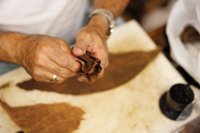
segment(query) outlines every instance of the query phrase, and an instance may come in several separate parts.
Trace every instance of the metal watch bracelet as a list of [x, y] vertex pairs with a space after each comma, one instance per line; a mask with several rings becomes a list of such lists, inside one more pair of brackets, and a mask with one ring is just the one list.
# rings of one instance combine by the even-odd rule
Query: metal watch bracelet
[[114, 30], [115, 23], [113, 14], [111, 14], [113, 13], [108, 10], [101, 8], [97, 8], [99, 9], [95, 9], [90, 15], [90, 17], [91, 17], [97, 14], [104, 16], [108, 21], [109, 23], [109, 29], [107, 35], [109, 36]]

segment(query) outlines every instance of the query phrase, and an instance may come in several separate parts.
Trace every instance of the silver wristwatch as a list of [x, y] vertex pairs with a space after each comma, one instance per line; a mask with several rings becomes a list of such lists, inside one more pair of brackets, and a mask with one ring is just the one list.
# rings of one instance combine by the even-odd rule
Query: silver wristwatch
[[113, 14], [111, 14], [113, 13], [108, 10], [101, 8], [97, 8], [99, 9], [95, 9], [90, 15], [90, 17], [97, 14], [104, 16], [108, 21], [109, 23], [109, 30], [107, 34], [108, 35], [110, 35], [114, 30], [115, 23]]

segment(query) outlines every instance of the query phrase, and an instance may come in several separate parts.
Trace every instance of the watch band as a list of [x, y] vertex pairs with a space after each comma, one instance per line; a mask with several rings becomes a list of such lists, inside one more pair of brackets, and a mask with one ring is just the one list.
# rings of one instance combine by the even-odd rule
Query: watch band
[[111, 14], [113, 13], [108, 10], [101, 8], [97, 8], [99, 9], [95, 9], [90, 15], [91, 18], [92, 16], [98, 14], [103, 16], [108, 20], [109, 24], [109, 30], [107, 34], [108, 35], [110, 35], [114, 30], [115, 23], [113, 14]]

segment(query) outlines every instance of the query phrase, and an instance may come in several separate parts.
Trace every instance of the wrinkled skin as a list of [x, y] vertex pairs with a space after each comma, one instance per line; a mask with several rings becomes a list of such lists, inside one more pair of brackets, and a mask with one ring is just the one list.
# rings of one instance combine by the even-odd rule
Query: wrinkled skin
[[[72, 51], [73, 55], [78, 56], [80, 56], [86, 53], [86, 51], [87, 51], [91, 52], [94, 57], [98, 58], [101, 62], [102, 71], [101, 72], [97, 78], [97, 79], [102, 77], [104, 73], [104, 69], [108, 66], [109, 62], [108, 57], [108, 51], [106, 43], [107, 36], [106, 36], [108, 28], [108, 24], [107, 20], [106, 20], [100, 16], [95, 16], [90, 22], [90, 23], [81, 29], [76, 38], [76, 43]], [[79, 79], [77, 80], [86, 82], [88, 83], [93, 82], [96, 80], [89, 81], [85, 76], [81, 76], [77, 78]], [[98, 22], [100, 23], [97, 23]]]
[[[108, 30], [108, 23], [107, 19], [101, 16], [95, 16], [91, 18], [89, 23], [79, 31], [76, 37], [76, 42], [73, 49], [69, 48], [67, 43], [61, 39], [45, 35], [33, 35], [35, 34], [30, 35], [12, 32], [0, 32], [0, 61], [6, 61], [16, 63], [23, 66], [26, 70], [36, 81], [47, 82], [61, 83], [65, 81], [69, 78], [77, 75], [79, 81], [87, 82], [88, 83], [93, 82], [97, 79], [103, 76], [104, 69], [108, 66], [108, 52], [106, 42], [106, 34]], [[85, 76], [77, 74], [80, 69], [80, 64], [78, 58], [86, 53], [86, 51], [91, 52], [94, 57], [98, 58], [101, 62], [102, 71], [97, 78], [92, 81], [88, 81], [88, 80]], [[53, 81], [53, 75], [57, 75], [57, 80]]]
[[[20, 45], [20, 53], [17, 57], [17, 62], [23, 66], [27, 71], [36, 81], [49, 82], [61, 83], [65, 81], [70, 77], [77, 76], [79, 81], [89, 83], [93, 82], [97, 79], [102, 77], [104, 73], [104, 69], [108, 66], [108, 52], [106, 42], [106, 35], [107, 31], [108, 23], [106, 19], [102, 19], [102, 16], [96, 16], [90, 21], [91, 22], [80, 30], [76, 37], [76, 43], [71, 51], [66, 42], [58, 38], [42, 35], [29, 35], [22, 38], [16, 45]], [[102, 71], [97, 78], [90, 81], [83, 75], [82, 76], [76, 74], [80, 69], [80, 64], [77, 59], [78, 58], [86, 53], [86, 51], [91, 52], [94, 57], [98, 58], [101, 62]], [[57, 81], [53, 81], [52, 78], [54, 74], [58, 76]], [[100, 22], [99, 25], [96, 21]]]
[[51, 82], [52, 77], [53, 73], [57, 75], [58, 79], [55, 83], [59, 83], [63, 82], [69, 78], [75, 76], [80, 67], [80, 64], [76, 61], [74, 56], [71, 53], [71, 51], [67, 44], [62, 40], [57, 38], [50, 37], [48, 36], [37, 35], [33, 36], [29, 36], [24, 39], [20, 42], [23, 46], [19, 62], [36, 81]]
[[[96, 23], [91, 22], [80, 30], [76, 37], [76, 43], [72, 50], [68, 47], [67, 43], [60, 39], [52, 37], [40, 35], [32, 35], [24, 38], [20, 43], [24, 46], [29, 46], [24, 48], [23, 47], [23, 51], [20, 57], [20, 62], [30, 75], [37, 81], [49, 82], [53, 82], [52, 79], [53, 74], [57, 74], [58, 80], [54, 83], [61, 83], [65, 81], [69, 78], [75, 76], [80, 69], [80, 64], [77, 60], [78, 57], [84, 54], [88, 51], [92, 53], [94, 57], [98, 58], [101, 62], [102, 71], [97, 78], [97, 79], [102, 77], [104, 73], [104, 69], [108, 66], [108, 52], [106, 42], [106, 35], [107, 29], [101, 27], [108, 25], [107, 20], [103, 20], [100, 16], [98, 16], [93, 18], [96, 22], [99, 18], [99, 22], [104, 25], [100, 25]], [[78, 76], [78, 81], [90, 83], [95, 81], [96, 79], [90, 81], [84, 76]]]
[[[77, 76], [79, 81], [90, 83], [95, 81], [96, 79], [90, 82], [85, 76], [77, 75], [77, 71], [80, 70], [80, 65], [77, 59], [88, 51], [92, 53], [92, 57], [93, 56], [101, 61], [102, 72], [98, 75], [97, 79], [103, 76], [104, 70], [109, 64], [108, 57], [108, 52], [106, 44], [107, 35], [106, 35], [109, 29], [109, 24], [108, 20], [104, 15], [96, 15], [91, 16], [88, 24], [79, 31], [76, 37], [76, 42], [72, 51], [67, 45], [67, 43], [60, 39], [44, 35], [29, 35], [21, 33], [16, 32], [4, 31], [0, 31], [0, 61], [4, 61], [9, 62], [16, 63], [23, 66], [27, 71], [36, 81], [50, 82], [54, 81], [52, 79], [53, 75], [57, 75], [58, 79], [55, 83], [60, 83], [66, 81], [70, 77]], [[114, 18], [120, 15], [124, 10], [128, 4], [129, 0], [103, 0], [99, 1], [93, 1], [93, 6], [95, 9], [102, 8], [106, 9], [112, 13]], [[119, 2], [121, 4], [115, 4]]]

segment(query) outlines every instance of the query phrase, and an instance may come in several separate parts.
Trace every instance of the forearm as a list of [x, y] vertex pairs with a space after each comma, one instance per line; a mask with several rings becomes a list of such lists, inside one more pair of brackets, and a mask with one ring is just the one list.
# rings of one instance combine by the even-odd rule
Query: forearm
[[15, 63], [19, 64], [19, 58], [21, 53], [21, 49], [23, 49], [19, 42], [24, 39], [24, 38], [26, 35], [18, 33], [6, 32], [0, 32], [0, 61], [12, 62]]

